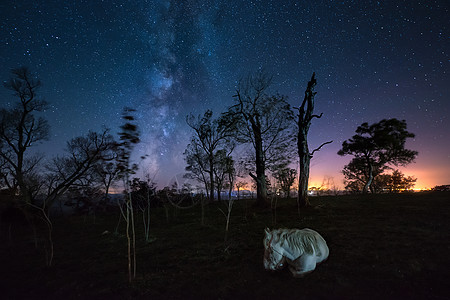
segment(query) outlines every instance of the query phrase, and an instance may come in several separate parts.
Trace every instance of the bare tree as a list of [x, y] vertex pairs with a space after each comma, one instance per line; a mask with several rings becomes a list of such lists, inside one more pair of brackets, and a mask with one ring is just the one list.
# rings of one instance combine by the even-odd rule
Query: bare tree
[[94, 170], [96, 176], [96, 180], [100, 182], [103, 187], [104, 191], [104, 196], [105, 202], [109, 202], [109, 191], [116, 181], [118, 181], [120, 176], [119, 168], [117, 159], [119, 154], [117, 147], [113, 147], [108, 154], [108, 161], [103, 160], [95, 165]]
[[317, 92], [313, 92], [316, 85], [315, 73], [313, 73], [311, 79], [308, 83], [303, 101], [301, 105], [298, 109], [298, 119], [297, 123], [298, 127], [297, 142], [298, 151], [300, 168], [299, 175], [298, 200], [298, 208], [310, 205], [308, 197], [308, 188], [310, 168], [310, 161], [316, 151], [319, 151], [323, 146], [333, 142], [331, 141], [325, 142], [311, 152], [310, 152], [307, 139], [310, 126], [313, 118], [322, 118], [322, 113], [319, 115], [314, 115], [314, 98]]
[[[68, 156], [58, 157], [54, 158], [52, 162], [48, 164], [45, 176], [41, 177], [36, 174], [35, 181], [42, 182], [39, 186], [28, 184], [28, 187], [32, 186], [38, 189], [31, 194], [32, 198], [32, 202], [26, 202], [27, 206], [34, 209], [34, 215], [44, 221], [48, 230], [47, 241], [48, 247], [46, 264], [51, 267], [53, 259], [53, 242], [52, 237], [53, 225], [50, 216], [50, 209], [56, 200], [68, 190], [71, 186], [83, 184], [92, 168], [95, 163], [104, 158], [104, 154], [113, 145], [112, 138], [106, 129], [101, 133], [90, 132], [87, 136], [75, 138], [68, 142], [66, 150], [68, 152]], [[41, 196], [40, 201], [34, 200], [35, 193]], [[32, 222], [33, 232], [36, 233], [34, 226]], [[29, 187], [27, 191], [32, 191]]]
[[94, 132], [90, 132], [85, 136], [76, 137], [67, 143], [66, 149], [67, 155], [55, 157], [47, 167], [47, 181], [44, 201], [49, 209], [57, 199], [70, 188], [74, 184], [85, 178], [96, 164], [100, 161], [108, 160], [109, 150], [114, 147], [114, 142], [113, 138], [109, 133], [109, 129], [104, 129], [101, 133]]
[[266, 174], [267, 164], [270, 161], [276, 161], [282, 159], [286, 152], [276, 151], [282, 149], [287, 149], [292, 141], [291, 123], [293, 116], [290, 106], [284, 97], [279, 95], [271, 96], [267, 94], [272, 78], [262, 71], [253, 76], [248, 76], [245, 80], [241, 80], [234, 96], [236, 104], [232, 105], [225, 114], [232, 120], [237, 123], [238, 139], [239, 141], [252, 144], [254, 151], [254, 162], [256, 175], [250, 172], [249, 175], [256, 181], [257, 189], [257, 205], [267, 207], [269, 203], [267, 196]]
[[27, 184], [27, 178], [35, 169], [41, 160], [42, 156], [26, 156], [26, 152], [30, 147], [47, 139], [49, 134], [49, 126], [47, 120], [41, 117], [37, 118], [34, 113], [44, 111], [48, 103], [42, 100], [37, 97], [37, 90], [41, 87], [41, 82], [33, 76], [26, 67], [11, 70], [13, 77], [3, 84], [5, 87], [13, 92], [13, 95], [18, 98], [19, 102], [10, 110], [4, 109], [0, 110], [0, 155], [4, 169], [9, 172], [3, 174], [4, 183], [16, 194], [18, 191], [25, 203], [32, 203], [33, 199], [32, 192]]

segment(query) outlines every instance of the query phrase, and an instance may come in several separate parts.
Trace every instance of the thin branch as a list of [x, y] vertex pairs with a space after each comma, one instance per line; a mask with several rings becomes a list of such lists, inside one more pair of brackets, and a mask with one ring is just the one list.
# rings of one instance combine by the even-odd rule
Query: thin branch
[[309, 154], [311, 158], [313, 156], [314, 152], [319, 151], [320, 151], [320, 150], [324, 145], [332, 143], [334, 141], [327, 141], [329, 142], [325, 142], [319, 146], [319, 147], [315, 149]]
[[322, 112], [320, 115], [313, 115], [312, 114], [311, 119], [315, 117], [317, 118], [321, 118], [323, 114]]

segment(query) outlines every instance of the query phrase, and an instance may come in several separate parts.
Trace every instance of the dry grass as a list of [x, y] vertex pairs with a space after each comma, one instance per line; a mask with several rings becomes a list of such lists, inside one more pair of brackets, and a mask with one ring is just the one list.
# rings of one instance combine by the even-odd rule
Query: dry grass
[[[106, 230], [113, 232], [117, 221], [117, 214], [98, 216], [94, 224], [92, 217], [70, 217], [55, 219], [55, 248], [54, 267], [45, 268], [43, 246], [35, 250], [26, 228], [13, 228], [11, 241], [2, 226], [0, 287], [3, 299], [42, 298], [51, 299], [91, 298], [127, 299], [146, 298], [151, 299], [184, 298], [234, 299], [241, 298], [331, 299], [392, 298], [441, 299], [449, 296], [450, 290], [447, 283], [450, 266], [450, 193], [422, 193], [415, 194], [321, 197], [311, 199], [313, 207], [301, 211], [301, 218], [297, 214], [295, 200], [278, 200], [277, 224], [273, 226], [271, 212], [250, 210], [244, 219], [244, 203], [236, 202], [233, 210], [228, 241], [224, 242], [225, 219], [218, 209], [219, 204], [209, 204], [206, 214], [206, 226], [200, 226], [200, 207], [185, 211], [171, 212], [172, 221], [167, 225], [163, 210], [153, 210], [151, 234], [157, 240], [147, 245], [142, 239], [138, 244], [138, 277], [131, 286], [127, 284], [126, 240], [123, 235], [101, 234]], [[273, 273], [265, 271], [262, 264], [263, 248], [262, 243], [263, 231], [265, 227], [313, 228], [323, 235], [330, 248], [330, 258], [302, 280], [293, 278], [288, 270]], [[142, 225], [138, 223], [136, 228], [141, 229]]]

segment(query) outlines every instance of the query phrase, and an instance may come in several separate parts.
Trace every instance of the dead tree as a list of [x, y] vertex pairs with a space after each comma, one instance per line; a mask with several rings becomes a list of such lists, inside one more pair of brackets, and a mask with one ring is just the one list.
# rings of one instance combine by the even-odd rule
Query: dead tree
[[298, 208], [308, 206], [310, 205], [308, 197], [308, 188], [310, 168], [310, 161], [316, 151], [319, 151], [323, 146], [333, 142], [331, 141], [325, 142], [311, 152], [310, 153], [307, 138], [309, 129], [313, 118], [321, 118], [323, 114], [317, 115], [313, 115], [314, 107], [314, 98], [317, 92], [313, 92], [316, 85], [315, 73], [313, 73], [311, 79], [308, 83], [303, 101], [301, 105], [298, 109], [298, 129], [297, 142], [299, 159], [300, 169], [299, 176], [298, 199], [297, 198]]

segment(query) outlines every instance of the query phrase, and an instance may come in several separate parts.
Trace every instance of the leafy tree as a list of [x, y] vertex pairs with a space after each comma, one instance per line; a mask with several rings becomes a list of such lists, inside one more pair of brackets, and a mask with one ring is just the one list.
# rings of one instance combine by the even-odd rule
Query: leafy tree
[[313, 92], [317, 82], [315, 78], [315, 73], [313, 73], [310, 81], [309, 81], [306, 89], [304, 98], [301, 105], [298, 109], [298, 118], [297, 122], [298, 128], [297, 141], [300, 169], [299, 174], [298, 207], [309, 206], [308, 194], [308, 190], [310, 167], [310, 161], [316, 151], [319, 151], [323, 146], [333, 142], [331, 141], [325, 142], [311, 152], [310, 152], [307, 139], [308, 134], [312, 119], [322, 117], [322, 113], [319, 115], [314, 115], [314, 98], [317, 92]]
[[285, 166], [281, 166], [280, 168], [273, 173], [273, 175], [281, 189], [284, 193], [287, 199], [288, 198], [290, 197], [290, 190], [292, 186], [293, 185], [297, 175], [297, 170], [295, 169], [289, 168]]
[[201, 169], [197, 169], [197, 174], [200, 170], [209, 174], [209, 183], [210, 201], [214, 200], [214, 185], [215, 159], [216, 151], [220, 149], [234, 147], [232, 144], [231, 139], [234, 135], [235, 123], [227, 118], [227, 116], [222, 116], [217, 119], [212, 119], [213, 113], [210, 109], [204, 113], [203, 117], [199, 116], [197, 118], [192, 115], [187, 116], [186, 119], [187, 124], [194, 130], [195, 134], [192, 138], [191, 146], [190, 150], [187, 154], [199, 153], [200, 148], [204, 154], [202, 160], [206, 157], [207, 164], [202, 163], [199, 158], [191, 162], [195, 163]]
[[436, 186], [431, 189], [433, 191], [443, 192], [447, 192], [450, 191], [450, 185], [438, 185], [440, 186]]
[[392, 174], [387, 176], [389, 176], [389, 180], [387, 182], [387, 188], [390, 192], [397, 193], [409, 190], [413, 188], [417, 180], [418, 179], [411, 176], [404, 177], [406, 176], [403, 173], [398, 170], [394, 170]]
[[49, 126], [47, 120], [41, 117], [36, 117], [36, 113], [44, 111], [48, 106], [47, 102], [38, 98], [37, 91], [41, 86], [41, 82], [32, 75], [26, 67], [11, 70], [13, 77], [4, 83], [5, 87], [13, 92], [13, 94], [19, 100], [12, 109], [1, 109], [0, 114], [0, 157], [4, 172], [2, 174], [3, 181], [14, 194], [18, 193], [26, 203], [32, 203], [33, 200], [32, 193], [28, 184], [42, 158], [40, 155], [26, 155], [28, 149], [33, 146], [49, 138]]
[[269, 205], [267, 194], [267, 184], [266, 171], [269, 163], [278, 162], [286, 159], [286, 155], [289, 155], [293, 139], [292, 130], [292, 126], [293, 114], [289, 105], [284, 97], [279, 95], [268, 95], [268, 89], [271, 83], [272, 78], [263, 72], [260, 72], [253, 76], [249, 76], [245, 79], [240, 81], [234, 96], [235, 104], [231, 106], [225, 114], [228, 118], [237, 124], [236, 128], [239, 142], [248, 143], [253, 146], [254, 163], [256, 175], [251, 172], [248, 174], [256, 181], [257, 191], [257, 205], [265, 207]]
[[[344, 176], [345, 180], [345, 189], [350, 192], [354, 193], [358, 193], [363, 191], [366, 183], [368, 179], [368, 175], [366, 161], [364, 158], [359, 157], [355, 157], [346, 165], [344, 167], [342, 172]], [[380, 177], [382, 173], [386, 170], [386, 166], [372, 165], [372, 171], [374, 178], [372, 186], [373, 191], [376, 192], [382, 188], [383, 184], [383, 178]]]
[[[411, 176], [405, 177], [403, 173], [398, 170], [394, 170], [391, 174], [385, 174], [385, 173], [375, 176], [371, 188], [374, 193], [384, 193], [382, 192], [396, 193], [409, 190], [413, 188], [417, 179]], [[352, 192], [363, 192], [364, 183], [361, 181], [347, 181], [346, 189]]]
[[119, 151], [118, 162], [119, 162], [118, 167], [123, 178], [126, 197], [125, 205], [126, 211], [122, 213], [126, 222], [126, 231], [128, 246], [128, 267], [129, 283], [136, 277], [136, 237], [132, 196], [130, 177], [137, 169], [137, 165], [131, 163], [131, 155], [135, 144], [140, 142], [138, 127], [135, 123], [135, 118], [132, 114], [136, 111], [131, 108], [124, 108], [122, 117], [125, 123], [120, 128], [119, 137], [121, 141], [118, 147]]
[[187, 172], [184, 176], [187, 178], [195, 179], [200, 182], [204, 184], [206, 194], [211, 196], [210, 191], [211, 187], [210, 174], [209, 170], [210, 164], [208, 156], [201, 147], [198, 142], [194, 137], [190, 142], [187, 147], [184, 153], [184, 158], [187, 165], [185, 169]]
[[232, 189], [233, 184], [233, 180], [235, 176], [234, 161], [231, 155], [232, 150], [233, 152], [233, 147], [227, 150], [223, 149], [217, 151], [214, 158], [215, 164], [214, 172], [216, 185], [218, 196], [218, 200], [221, 201], [221, 192], [226, 182], [228, 187]]
[[142, 213], [142, 218], [144, 229], [145, 240], [148, 244], [151, 241], [150, 236], [150, 208], [152, 200], [156, 193], [156, 183], [150, 178], [150, 174], [146, 173], [144, 181], [137, 178], [133, 178], [131, 185], [132, 192], [133, 196], [132, 197], [137, 206]]
[[364, 123], [356, 128], [356, 134], [350, 139], [343, 142], [342, 147], [338, 154], [342, 156], [347, 155], [353, 155], [354, 157], [350, 163], [344, 167], [344, 176], [351, 176], [360, 181], [364, 182], [363, 192], [367, 193], [370, 188], [373, 193], [372, 185], [374, 178], [392, 165], [396, 166], [400, 165], [403, 166], [414, 161], [418, 153], [417, 151], [406, 149], [405, 144], [407, 138], [413, 138], [415, 135], [406, 130], [407, 125], [405, 120], [400, 121], [394, 118], [392, 119], [384, 119], [377, 123], [371, 125]]

